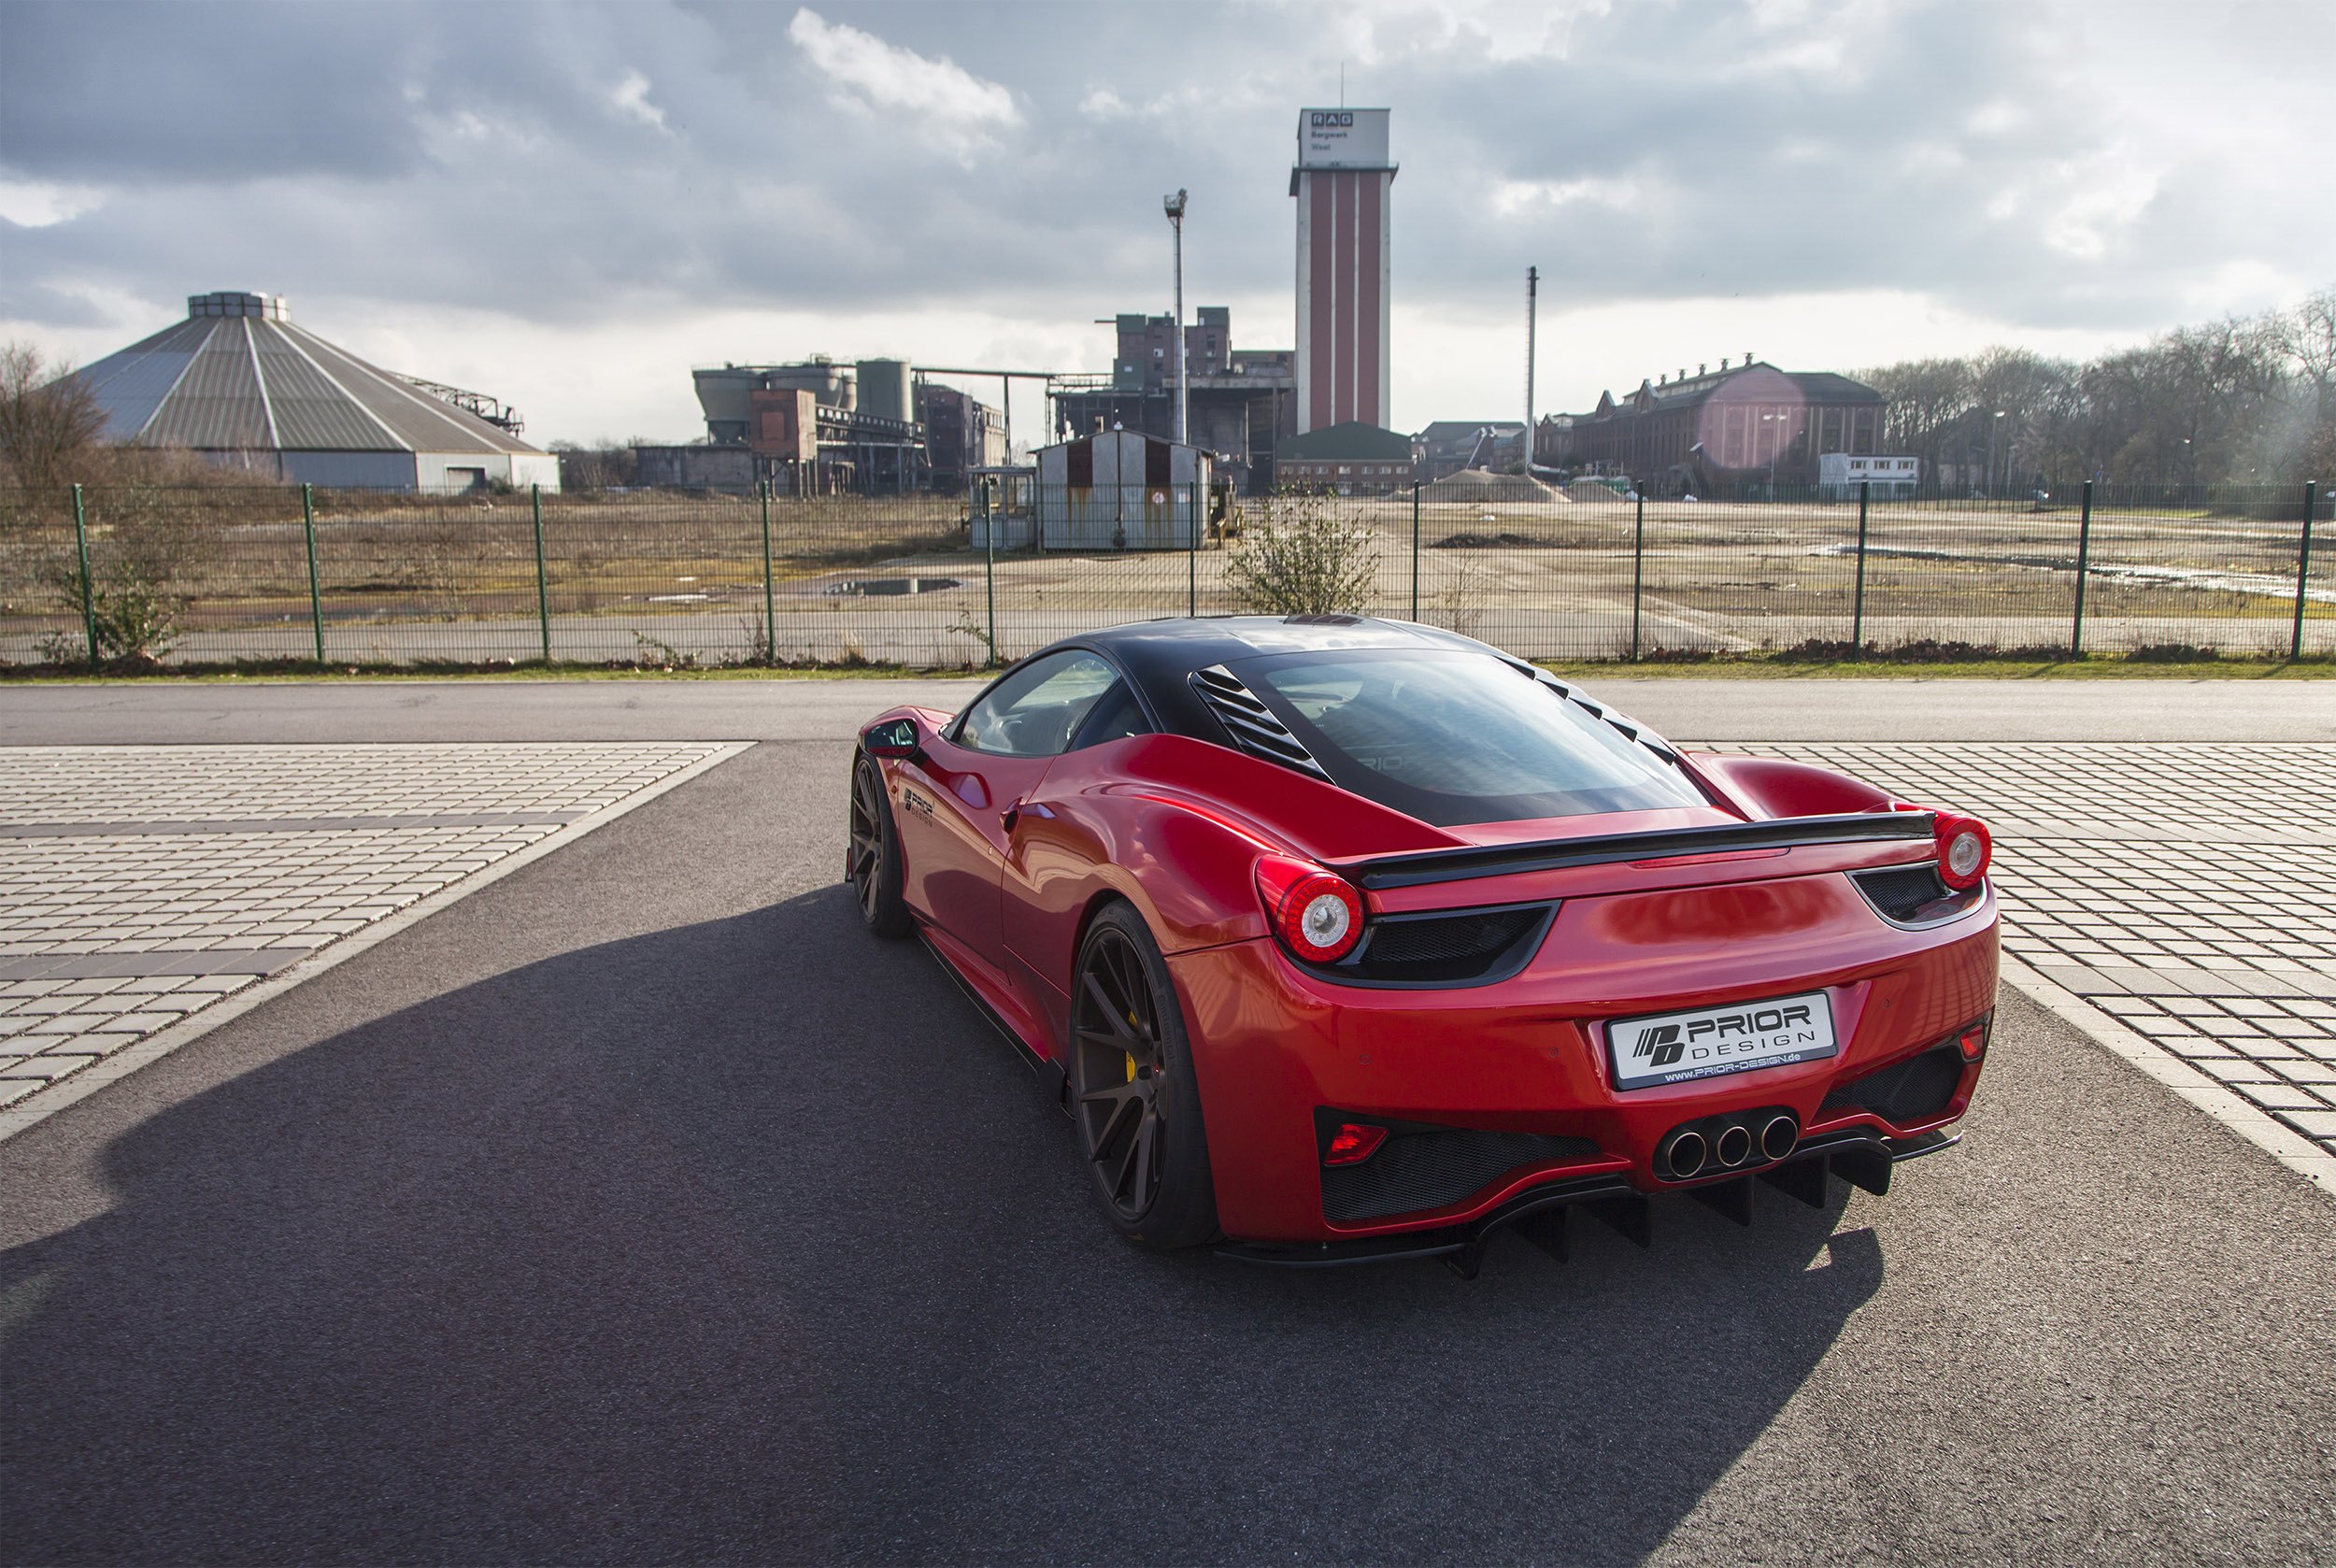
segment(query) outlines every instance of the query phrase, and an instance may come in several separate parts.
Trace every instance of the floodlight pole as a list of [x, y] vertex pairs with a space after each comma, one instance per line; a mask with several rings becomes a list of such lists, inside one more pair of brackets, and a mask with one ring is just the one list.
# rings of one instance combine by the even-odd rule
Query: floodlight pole
[[1176, 392], [1175, 439], [1179, 444], [1189, 444], [1188, 435], [1189, 361], [1183, 332], [1181, 278], [1181, 227], [1188, 198], [1186, 190], [1180, 188], [1175, 193], [1163, 198], [1164, 212], [1171, 223], [1174, 236], [1175, 324], [1174, 350], [1176, 355]]
[[1531, 478], [1535, 455], [1534, 407], [1534, 384], [1536, 363], [1537, 299], [1537, 266], [1528, 266], [1528, 347], [1525, 383], [1525, 419], [1524, 457], [1526, 477]]

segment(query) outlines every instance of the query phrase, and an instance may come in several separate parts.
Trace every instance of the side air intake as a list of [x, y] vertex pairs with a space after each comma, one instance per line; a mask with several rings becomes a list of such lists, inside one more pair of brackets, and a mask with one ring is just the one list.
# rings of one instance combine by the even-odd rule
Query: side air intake
[[1332, 782], [1327, 772], [1298, 739], [1240, 679], [1221, 664], [1196, 671], [1190, 678], [1193, 689], [1221, 722], [1236, 747], [1245, 752], [1283, 765], [1324, 782]]

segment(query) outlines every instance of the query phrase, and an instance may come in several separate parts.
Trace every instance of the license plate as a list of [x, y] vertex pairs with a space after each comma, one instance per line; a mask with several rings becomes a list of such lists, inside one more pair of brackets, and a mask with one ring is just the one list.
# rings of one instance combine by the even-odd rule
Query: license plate
[[1616, 1088], [1634, 1090], [1835, 1056], [1838, 1052], [1828, 994], [1822, 991], [1612, 1021], [1605, 1028]]

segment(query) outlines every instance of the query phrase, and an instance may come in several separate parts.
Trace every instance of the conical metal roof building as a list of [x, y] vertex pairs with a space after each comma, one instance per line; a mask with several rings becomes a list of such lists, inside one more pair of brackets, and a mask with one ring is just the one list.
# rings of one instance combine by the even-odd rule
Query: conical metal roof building
[[281, 296], [223, 291], [188, 298], [189, 319], [76, 372], [107, 414], [107, 438], [142, 446], [178, 449], [288, 482], [412, 490], [461, 490], [500, 481], [558, 489], [558, 459], [517, 438], [517, 421], [491, 399], [378, 369], [294, 324]]

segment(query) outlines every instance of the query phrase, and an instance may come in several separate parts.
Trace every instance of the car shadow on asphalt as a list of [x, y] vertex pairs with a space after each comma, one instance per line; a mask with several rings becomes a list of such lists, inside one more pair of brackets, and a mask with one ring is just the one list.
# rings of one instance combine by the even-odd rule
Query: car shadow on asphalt
[[[1651, 1551], [1793, 1398], [1885, 1271], [1873, 1232], [1835, 1233], [1845, 1193], [1816, 1211], [1768, 1190], [1748, 1231], [1686, 1201], [1660, 1205], [1652, 1252], [1584, 1222], [1567, 1265], [1507, 1237], [1471, 1283], [1432, 1263], [1300, 1272], [1133, 1251], [1108, 1233], [1078, 1167], [1069, 1126], [919, 946], [868, 938], [839, 887], [736, 916], [573, 951], [449, 991], [223, 1081], [133, 1128], [106, 1151], [118, 1204], [80, 1227], [0, 1256], [11, 1560], [1154, 1561], [1448, 1560], [1631, 1563]], [[271, 1007], [355, 976], [363, 956]]]

